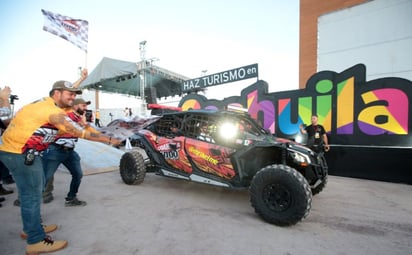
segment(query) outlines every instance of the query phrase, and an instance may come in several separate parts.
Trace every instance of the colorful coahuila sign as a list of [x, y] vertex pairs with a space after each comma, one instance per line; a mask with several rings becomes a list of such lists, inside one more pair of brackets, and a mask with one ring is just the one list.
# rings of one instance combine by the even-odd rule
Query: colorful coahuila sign
[[329, 71], [322, 71], [313, 75], [308, 81], [306, 89], [272, 93], [268, 93], [268, 84], [261, 80], [242, 90], [241, 95], [227, 98], [221, 101], [217, 100], [210, 100], [203, 96], [195, 94], [189, 94], [180, 101], [179, 105], [183, 110], [194, 109], [224, 109], [229, 105], [241, 106], [248, 109], [249, 114], [260, 122], [267, 129], [278, 136], [295, 139], [299, 134], [299, 126], [304, 123], [310, 124], [311, 115], [316, 113], [319, 117], [319, 123], [323, 125], [334, 144], [349, 145], [398, 146], [411, 146], [412, 142], [411, 131], [410, 105], [409, 101], [412, 94], [412, 82], [408, 80], [399, 78], [382, 78], [366, 82], [366, 67], [362, 64], [358, 64], [340, 73]]

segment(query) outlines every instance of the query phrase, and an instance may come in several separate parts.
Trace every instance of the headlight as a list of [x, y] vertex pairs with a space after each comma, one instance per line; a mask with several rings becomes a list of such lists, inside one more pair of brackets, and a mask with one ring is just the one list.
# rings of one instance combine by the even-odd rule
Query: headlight
[[237, 136], [238, 131], [237, 126], [231, 123], [224, 123], [220, 126], [219, 135], [222, 137], [226, 139], [232, 139]]
[[289, 151], [291, 156], [295, 163], [301, 166], [305, 166], [304, 167], [308, 166], [311, 162], [309, 156], [304, 154], [297, 151]]

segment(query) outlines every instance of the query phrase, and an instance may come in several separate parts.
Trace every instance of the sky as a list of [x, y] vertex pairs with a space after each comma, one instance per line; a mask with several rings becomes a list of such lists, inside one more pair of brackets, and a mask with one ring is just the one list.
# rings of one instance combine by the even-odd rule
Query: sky
[[[299, 33], [299, 0], [282, 1], [274, 0], [247, 1], [241, 0], [210, 0], [206, 1], [186, 0], [153, 0], [149, 1], [127, 0], [108, 1], [76, 0], [68, 1], [54, 0], [0, 0], [0, 15], [3, 21], [0, 25], [0, 87], [10, 86], [13, 94], [18, 95], [19, 100], [15, 101], [15, 109], [42, 97], [47, 96], [54, 82], [58, 80], [76, 81], [79, 74], [79, 67], [86, 67], [91, 73], [103, 57], [140, 62], [139, 42], [146, 40], [146, 59], [153, 58], [160, 59], [153, 64], [190, 78], [200, 77], [203, 70], [207, 70], [207, 75], [257, 63], [259, 67], [259, 78], [269, 83], [269, 92], [273, 92], [298, 89]], [[69, 42], [43, 30], [44, 19], [41, 9], [78, 19], [83, 19], [89, 21], [88, 48], [87, 54]], [[220, 100], [226, 97], [239, 95], [242, 89], [254, 83], [256, 78], [243, 81], [212, 87], [207, 90], [206, 97]], [[140, 104], [136, 98], [103, 93], [100, 97], [100, 108], [121, 108]], [[85, 97], [90, 97], [86, 92]]]

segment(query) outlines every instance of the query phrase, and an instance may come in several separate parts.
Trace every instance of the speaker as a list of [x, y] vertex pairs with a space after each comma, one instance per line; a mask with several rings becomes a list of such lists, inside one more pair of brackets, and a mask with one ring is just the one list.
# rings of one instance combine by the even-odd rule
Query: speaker
[[145, 88], [144, 92], [145, 92], [146, 103], [151, 104], [156, 104], [157, 102], [156, 88], [155, 87], [151, 87], [149, 88]]

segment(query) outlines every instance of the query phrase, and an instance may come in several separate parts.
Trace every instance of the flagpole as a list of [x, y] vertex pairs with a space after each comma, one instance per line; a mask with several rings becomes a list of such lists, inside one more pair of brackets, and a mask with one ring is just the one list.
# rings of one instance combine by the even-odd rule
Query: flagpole
[[96, 111], [99, 110], [99, 91], [97, 88], [95, 91], [95, 109]]
[[87, 59], [88, 61], [87, 57], [88, 59], [88, 54], [86, 50], [85, 53], [85, 65], [84, 65], [86, 69], [87, 67]]
[[[99, 87], [96, 87], [95, 92], [95, 111], [99, 110]], [[87, 62], [88, 58], [87, 60], [88, 54], [86, 50], [85, 52], [85, 68], [87, 68]]]

